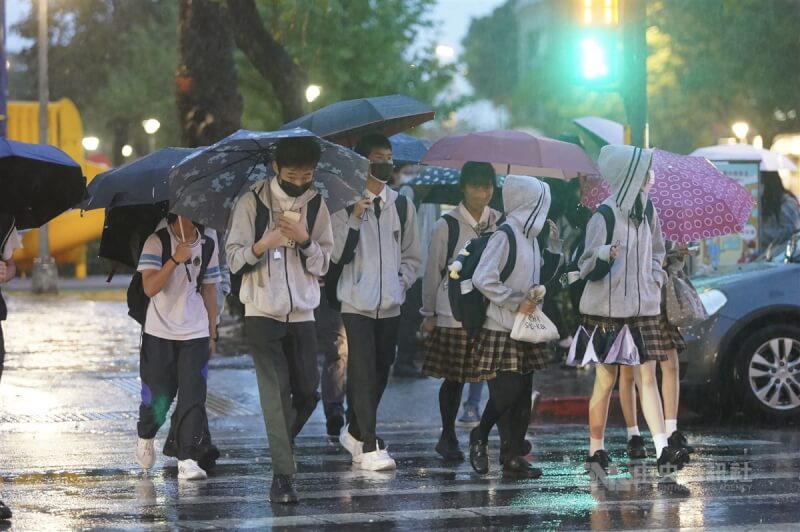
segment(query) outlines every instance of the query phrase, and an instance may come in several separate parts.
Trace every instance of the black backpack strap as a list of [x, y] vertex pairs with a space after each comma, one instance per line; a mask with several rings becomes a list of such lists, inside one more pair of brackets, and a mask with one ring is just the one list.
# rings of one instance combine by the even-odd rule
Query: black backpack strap
[[[306, 210], [306, 217], [308, 233], [310, 240], [314, 229], [319, 211], [321, 206], [322, 200], [322, 195], [318, 193], [307, 203]], [[298, 250], [301, 263], [304, 269], [306, 266], [306, 256]]]
[[[449, 214], [443, 214], [442, 218], [446, 221], [448, 229], [447, 252], [446, 259], [446, 263], [450, 261], [453, 257], [456, 249], [460, 232], [459, 222], [455, 217]], [[447, 273], [447, 267], [445, 266], [441, 271], [441, 276], [444, 277]]]
[[509, 249], [507, 261], [503, 269], [500, 273], [500, 281], [505, 282], [510, 276], [513, 271], [516, 264], [516, 238], [512, 229], [507, 224], [503, 223], [498, 228], [498, 230], [506, 234], [509, 244]]
[[652, 228], [653, 226], [654, 210], [654, 206], [651, 200], [648, 198], [645, 210], [645, 216], [648, 221], [649, 226]]
[[398, 216], [400, 222], [401, 230], [401, 245], [404, 238], [405, 230], [405, 225], [407, 220], [408, 214], [408, 201], [407, 197], [399, 193], [395, 201], [395, 205]]
[[162, 248], [162, 267], [169, 261], [172, 255], [171, 244], [171, 238], [168, 231], [166, 227], [156, 230], [156, 234], [159, 238], [161, 242]]
[[[337, 264], [341, 267], [350, 263], [354, 259], [359, 240], [360, 230], [349, 228], [343, 250], [339, 260]], [[354, 205], [350, 205], [346, 207], [346, 212], [349, 218], [354, 209]]]
[[208, 265], [209, 264], [215, 248], [215, 242], [213, 238], [205, 235], [202, 236], [201, 265], [197, 280], [197, 291], [200, 292], [203, 281], [207, 271]]
[[605, 244], [608, 245], [612, 244], [615, 221], [615, 217], [613, 211], [607, 204], [602, 204], [597, 207], [597, 212], [601, 214], [605, 222], [606, 230], [606, 237]]
[[270, 222], [270, 211], [269, 209], [260, 198], [260, 194], [264, 187], [264, 185], [257, 190], [253, 190], [252, 192], [255, 198], [256, 204], [256, 216], [254, 226], [255, 232], [254, 237], [254, 241], [258, 241], [266, 230]]

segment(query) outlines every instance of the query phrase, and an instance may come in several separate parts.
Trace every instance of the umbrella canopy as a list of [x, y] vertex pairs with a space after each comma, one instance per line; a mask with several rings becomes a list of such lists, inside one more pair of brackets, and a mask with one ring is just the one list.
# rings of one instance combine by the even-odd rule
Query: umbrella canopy
[[427, 151], [431, 144], [431, 141], [422, 139], [403, 133], [399, 133], [389, 138], [392, 148], [392, 157], [395, 163], [418, 163]]
[[346, 148], [318, 138], [307, 130], [296, 128], [291, 130], [264, 132], [240, 130], [213, 145], [198, 151], [174, 167], [170, 174], [170, 210], [219, 231], [227, 230], [229, 214], [236, 200], [245, 187], [251, 183], [273, 175], [271, 164], [276, 143], [282, 138], [297, 137], [314, 137], [322, 148], [322, 155], [314, 175], [314, 185], [320, 192], [332, 213], [359, 199], [365, 186], [369, 163], [366, 159]]
[[578, 127], [592, 137], [593, 140], [602, 146], [606, 144], [624, 144], [624, 126], [617, 122], [604, 118], [592, 116], [587, 116], [572, 120]]
[[81, 204], [81, 208], [88, 210], [92, 209], [134, 205], [148, 205], [169, 200], [168, 175], [173, 166], [188, 156], [198, 151], [198, 149], [169, 147], [159, 150], [114, 169], [102, 173], [95, 177], [88, 187], [89, 198]]
[[704, 157], [712, 161], [760, 161], [760, 171], [778, 171], [783, 170], [794, 171], [798, 168], [789, 158], [784, 155], [764, 149], [757, 148], [751, 145], [745, 144], [729, 144], [699, 148], [690, 154], [694, 156]]
[[510, 130], [499, 130], [446, 137], [433, 144], [421, 161], [425, 164], [459, 169], [468, 161], [479, 161], [491, 163], [498, 174], [516, 174], [567, 179], [583, 175], [598, 174], [597, 168], [586, 153], [578, 146], [565, 142], [533, 136], [522, 132]]
[[404, 95], [391, 95], [350, 100], [337, 102], [283, 125], [280, 129], [302, 128], [328, 140], [347, 146], [354, 146], [363, 135], [370, 133], [379, 133], [388, 137], [434, 119], [434, 112], [430, 107], [415, 99]]
[[123, 264], [132, 268], [136, 268], [146, 238], [155, 231], [159, 223], [168, 213], [168, 200], [149, 204], [124, 205], [106, 209], [104, 225], [99, 248], [98, 256]]
[[15, 224], [18, 229], [26, 229], [39, 227], [83, 200], [86, 192], [86, 181], [79, 164], [58, 148], [49, 145], [31, 144], [0, 138], [0, 210], [12, 215], [15, 219]]
[[[655, 183], [650, 192], [649, 196], [658, 211], [664, 236], [669, 240], [683, 242], [696, 241], [741, 232], [753, 208], [753, 200], [750, 191], [726, 176], [705, 158], [700, 157], [680, 155], [656, 149], [653, 154], [652, 166], [655, 176]], [[594, 176], [584, 181], [582, 201], [587, 207], [594, 209], [611, 194], [608, 185], [600, 176]]]

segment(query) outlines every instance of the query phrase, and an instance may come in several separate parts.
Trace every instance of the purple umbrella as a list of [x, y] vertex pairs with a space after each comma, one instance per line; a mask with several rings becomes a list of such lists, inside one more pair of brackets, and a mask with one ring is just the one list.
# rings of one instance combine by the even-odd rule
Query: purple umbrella
[[519, 174], [535, 176], [568, 179], [583, 175], [597, 174], [597, 168], [587, 154], [577, 145], [552, 139], [536, 137], [522, 132], [510, 130], [499, 130], [446, 137], [434, 143], [422, 159], [423, 164], [459, 169], [468, 161], [479, 161], [491, 163], [499, 174]]
[[[652, 166], [655, 176], [655, 182], [649, 196], [657, 210], [662, 223], [662, 231], [666, 239], [681, 242], [691, 242], [741, 232], [753, 208], [753, 200], [750, 191], [726, 176], [705, 158], [676, 154], [656, 149], [653, 155]], [[582, 203], [593, 210], [611, 194], [608, 185], [601, 177], [590, 177], [582, 183]]]

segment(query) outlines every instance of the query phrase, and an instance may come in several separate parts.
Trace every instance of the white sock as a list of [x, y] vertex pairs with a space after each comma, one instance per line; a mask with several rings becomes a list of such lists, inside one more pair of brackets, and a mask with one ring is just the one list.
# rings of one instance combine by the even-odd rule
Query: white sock
[[634, 436], [640, 436], [640, 431], [639, 433], [638, 425], [635, 425], [631, 427], [627, 427], [627, 435], [629, 440]]
[[675, 419], [665, 419], [666, 434], [671, 435], [676, 431], [677, 431], [677, 420]]
[[657, 458], [661, 458], [660, 457], [664, 448], [668, 446], [667, 438], [667, 434], [654, 434], [653, 439], [656, 449]]
[[597, 450], [604, 450], [604, 438], [594, 439], [596, 438], [590, 438], [590, 447], [589, 456], [593, 456]]

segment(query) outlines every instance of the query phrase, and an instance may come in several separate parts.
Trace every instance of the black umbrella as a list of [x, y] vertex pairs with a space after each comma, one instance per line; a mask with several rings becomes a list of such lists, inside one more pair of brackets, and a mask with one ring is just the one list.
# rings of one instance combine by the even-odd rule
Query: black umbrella
[[39, 227], [75, 205], [83, 199], [86, 191], [86, 181], [79, 164], [58, 148], [49, 145], [31, 144], [0, 138], [0, 210], [13, 216], [17, 229], [26, 229]]
[[422, 102], [408, 96], [396, 94], [387, 96], [373, 97], [337, 102], [283, 125], [280, 129], [302, 128], [328, 140], [347, 146], [353, 146], [366, 133], [379, 133], [388, 137], [434, 119], [434, 111]]
[[195, 153], [198, 149], [169, 147], [157, 151], [116, 168], [102, 173], [95, 177], [88, 187], [89, 198], [79, 206], [85, 210], [132, 205], [148, 205], [169, 200], [168, 174], [171, 168], [190, 154]]

